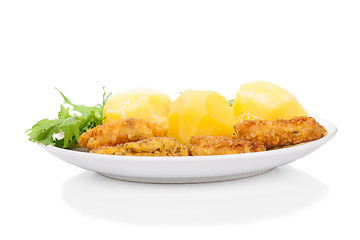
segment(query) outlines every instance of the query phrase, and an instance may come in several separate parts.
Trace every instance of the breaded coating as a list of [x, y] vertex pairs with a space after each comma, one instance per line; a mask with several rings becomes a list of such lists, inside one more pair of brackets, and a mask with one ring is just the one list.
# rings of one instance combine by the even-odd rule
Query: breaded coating
[[122, 119], [100, 125], [95, 127], [82, 134], [78, 142], [78, 146], [83, 147], [89, 149], [94, 149], [98, 148], [102, 146], [115, 146], [119, 144], [136, 141], [153, 137], [161, 137], [165, 135], [165, 130], [156, 123], [146, 121], [142, 119], [130, 118]]
[[244, 140], [221, 136], [192, 136], [188, 145], [187, 145], [190, 155], [196, 156], [207, 155], [215, 155], [234, 154], [254, 152], [264, 151], [266, 150], [264, 146], [255, 142], [251, 142]]
[[107, 147], [102, 147], [89, 151], [92, 153], [113, 155], [138, 156], [189, 156], [188, 151], [186, 147], [180, 144], [177, 140], [173, 138], [163, 137], [154, 137], [146, 139], [135, 142], [131, 142], [115, 146]]
[[244, 139], [252, 142], [256, 142], [264, 145], [268, 149], [279, 147], [282, 147], [295, 144], [312, 141], [322, 138], [327, 133], [326, 129], [317, 122], [314, 118], [302, 116], [303, 117], [295, 117], [289, 120], [282, 120], [282, 119], [274, 121], [258, 120], [247, 120], [237, 123], [234, 127], [235, 131], [234, 136], [235, 138]]

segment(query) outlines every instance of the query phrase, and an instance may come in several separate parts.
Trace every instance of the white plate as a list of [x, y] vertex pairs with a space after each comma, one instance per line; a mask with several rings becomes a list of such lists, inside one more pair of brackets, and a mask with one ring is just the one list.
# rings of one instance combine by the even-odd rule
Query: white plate
[[326, 128], [329, 134], [318, 140], [285, 148], [261, 152], [226, 155], [202, 156], [172, 157], [155, 157], [121, 156], [94, 154], [77, 150], [70, 150], [39, 144], [43, 149], [62, 160], [69, 163], [88, 170], [99, 173], [105, 176], [118, 179], [130, 181], [158, 183], [190, 183], [220, 181], [242, 178], [260, 174], [298, 159], [312, 152], [330, 140], [336, 133], [336, 127], [328, 121], [318, 118], [315, 119]]

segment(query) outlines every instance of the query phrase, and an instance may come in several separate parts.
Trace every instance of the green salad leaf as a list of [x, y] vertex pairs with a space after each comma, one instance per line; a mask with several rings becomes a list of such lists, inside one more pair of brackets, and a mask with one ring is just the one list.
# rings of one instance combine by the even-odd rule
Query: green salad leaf
[[63, 98], [65, 103], [73, 107], [73, 111], [74, 111], [80, 114], [70, 114], [70, 108], [65, 108], [62, 104], [58, 113], [58, 118], [53, 120], [43, 119], [37, 122], [31, 129], [27, 130], [30, 141], [37, 142], [47, 145], [52, 145], [63, 148], [72, 148], [76, 147], [80, 136], [82, 133], [103, 123], [103, 108], [107, 100], [111, 94], [106, 95], [104, 87], [104, 91], [102, 104], [94, 106], [77, 105], [71, 102], [61, 91], [57, 89]]

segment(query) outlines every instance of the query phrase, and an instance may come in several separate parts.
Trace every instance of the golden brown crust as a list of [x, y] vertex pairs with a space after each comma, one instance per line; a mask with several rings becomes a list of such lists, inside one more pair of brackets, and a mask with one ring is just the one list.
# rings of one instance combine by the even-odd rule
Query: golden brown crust
[[180, 144], [177, 140], [173, 138], [163, 137], [153, 137], [151, 138], [142, 140], [135, 142], [131, 142], [115, 146], [111, 146], [105, 147], [105, 146], [89, 151], [92, 153], [113, 155], [134, 156], [187, 156], [189, 155], [186, 147]]
[[94, 149], [103, 146], [115, 146], [119, 144], [136, 141], [153, 137], [161, 137], [165, 135], [165, 130], [156, 123], [146, 121], [142, 119], [130, 118], [120, 119], [112, 122], [99, 125], [94, 128], [90, 129], [86, 133], [81, 134], [80, 138], [78, 142], [78, 146], [90, 149]]
[[252, 142], [256, 142], [264, 145], [268, 149], [278, 147], [282, 147], [295, 144], [312, 141], [319, 139], [327, 133], [326, 129], [322, 126], [312, 117], [295, 117], [289, 120], [278, 120], [274, 121], [258, 120], [247, 120], [237, 123], [234, 127], [235, 131], [234, 136], [235, 138], [244, 139]]
[[264, 151], [266, 150], [264, 146], [255, 142], [251, 142], [244, 140], [220, 136], [192, 136], [188, 145], [187, 145], [190, 155], [196, 156], [205, 155], [215, 155], [234, 154], [254, 152]]

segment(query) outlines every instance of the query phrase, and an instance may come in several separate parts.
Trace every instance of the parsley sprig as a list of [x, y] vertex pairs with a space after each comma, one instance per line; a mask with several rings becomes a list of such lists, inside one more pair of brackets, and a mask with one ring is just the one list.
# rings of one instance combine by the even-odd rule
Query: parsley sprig
[[105, 92], [105, 87], [104, 90], [102, 103], [95, 106], [76, 105], [69, 100], [61, 91], [57, 89], [63, 98], [65, 103], [73, 107], [73, 111], [74, 111], [80, 114], [70, 113], [70, 108], [65, 108], [62, 104], [58, 113], [58, 118], [53, 120], [43, 119], [37, 122], [31, 129], [27, 130], [30, 141], [37, 142], [47, 145], [52, 145], [63, 148], [72, 148], [76, 147], [79, 138], [82, 133], [98, 125], [102, 124], [103, 120], [103, 108], [108, 98], [110, 97], [111, 93], [107, 95]]

